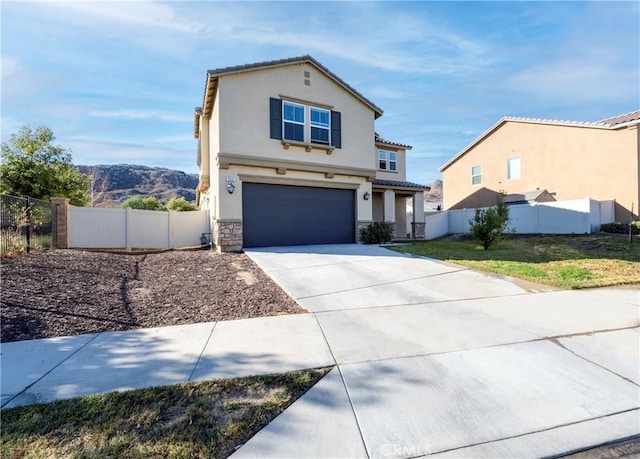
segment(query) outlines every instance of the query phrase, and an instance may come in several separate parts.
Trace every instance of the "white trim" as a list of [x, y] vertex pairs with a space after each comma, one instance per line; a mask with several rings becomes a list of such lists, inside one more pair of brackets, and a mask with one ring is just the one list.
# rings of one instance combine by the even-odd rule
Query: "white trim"
[[[518, 154], [518, 156], [514, 156], [510, 157], [507, 158], [507, 180], [516, 180], [521, 178], [521, 158]], [[517, 162], [517, 176], [511, 176], [512, 170], [510, 166], [512, 160], [517, 160], [515, 159], [519, 160]]]
[[[477, 186], [482, 184], [482, 165], [476, 165], [471, 167], [471, 185], [473, 186]], [[476, 168], [480, 168], [480, 170], [479, 174], [474, 174], [474, 169]], [[479, 176], [480, 180], [478, 183], [474, 183], [474, 178]]]

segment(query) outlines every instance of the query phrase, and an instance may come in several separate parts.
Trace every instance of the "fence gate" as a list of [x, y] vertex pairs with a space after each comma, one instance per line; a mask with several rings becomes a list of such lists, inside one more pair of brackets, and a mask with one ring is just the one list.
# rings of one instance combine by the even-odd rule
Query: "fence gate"
[[47, 248], [52, 246], [52, 206], [50, 202], [28, 197], [24, 198], [7, 195], [0, 195], [0, 248], [2, 253], [24, 249], [28, 252], [33, 248]]

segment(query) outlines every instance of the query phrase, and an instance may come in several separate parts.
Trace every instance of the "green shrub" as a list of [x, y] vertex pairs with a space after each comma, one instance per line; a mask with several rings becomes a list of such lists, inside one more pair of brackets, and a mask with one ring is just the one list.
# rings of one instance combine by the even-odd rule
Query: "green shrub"
[[392, 241], [393, 233], [392, 225], [385, 222], [374, 222], [366, 227], [360, 229], [360, 238], [363, 243], [368, 244], [378, 244]]
[[146, 210], [166, 210], [161, 202], [154, 197], [131, 197], [124, 201], [121, 207], [124, 208], [128, 208]]
[[471, 233], [482, 245], [485, 250], [502, 239], [507, 227], [509, 219], [509, 208], [504, 202], [504, 194], [497, 197], [495, 206], [484, 209], [476, 209], [474, 218], [469, 221]]
[[[617, 222], [613, 223], [601, 224], [600, 231], [605, 233], [624, 234], [628, 234], [630, 225], [624, 223]], [[640, 235], [640, 221], [636, 221], [631, 223], [631, 228], [632, 234]]]
[[169, 200], [166, 205], [166, 209], [170, 211], [193, 211], [198, 210], [195, 204], [189, 202], [183, 197], [174, 197]]

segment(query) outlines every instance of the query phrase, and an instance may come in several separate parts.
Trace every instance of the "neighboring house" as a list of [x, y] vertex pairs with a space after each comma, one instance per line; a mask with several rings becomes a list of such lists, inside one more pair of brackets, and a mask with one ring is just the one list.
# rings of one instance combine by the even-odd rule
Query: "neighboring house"
[[[212, 241], [220, 251], [237, 251], [245, 247], [356, 242], [359, 229], [376, 220], [389, 222], [402, 229], [397, 236], [404, 236], [406, 198], [412, 198], [419, 209], [423, 208], [423, 192], [427, 187], [407, 182], [405, 152], [411, 147], [384, 140], [375, 134], [374, 121], [382, 115], [382, 110], [310, 56], [286, 59], [207, 71], [203, 105], [195, 110], [194, 135], [198, 140], [197, 162], [200, 168], [197, 202], [201, 209], [209, 211], [213, 233]], [[415, 216], [414, 237], [424, 238], [424, 219], [421, 213]]]
[[523, 193], [515, 193], [504, 196], [504, 203], [509, 205], [526, 204], [538, 203], [547, 202], [551, 202], [556, 201], [552, 194], [545, 190], [536, 190]]
[[626, 222], [632, 217], [638, 220], [640, 195], [640, 138], [638, 132], [640, 121], [640, 111], [636, 111], [596, 122], [579, 122], [506, 117], [501, 119], [478, 138], [441, 167], [444, 184], [443, 209], [472, 208], [493, 205], [498, 192], [510, 194], [524, 194], [530, 190], [547, 190], [555, 200], [568, 200], [588, 197], [601, 200], [616, 199], [615, 220]]

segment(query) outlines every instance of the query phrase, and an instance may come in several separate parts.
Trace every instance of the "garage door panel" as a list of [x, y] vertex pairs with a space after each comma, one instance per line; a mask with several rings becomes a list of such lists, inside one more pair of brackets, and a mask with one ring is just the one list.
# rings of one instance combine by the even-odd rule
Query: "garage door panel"
[[245, 247], [338, 243], [351, 243], [355, 241], [355, 192], [351, 190], [248, 183], [243, 185], [243, 235]]

